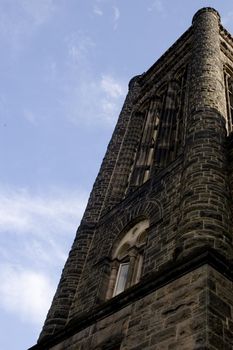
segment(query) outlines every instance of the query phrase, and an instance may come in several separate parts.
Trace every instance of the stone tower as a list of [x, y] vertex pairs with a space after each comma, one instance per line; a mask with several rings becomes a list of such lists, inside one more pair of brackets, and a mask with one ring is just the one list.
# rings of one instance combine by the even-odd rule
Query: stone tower
[[95, 183], [85, 212], [63, 271], [59, 285], [37, 344], [30, 350], [150, 350], [233, 349], [233, 244], [232, 240], [233, 142], [231, 135], [233, 122], [233, 37], [221, 26], [219, 13], [211, 8], [203, 8], [196, 13], [191, 26], [174, 44], [147, 72], [132, 79], [129, 84], [129, 91]]

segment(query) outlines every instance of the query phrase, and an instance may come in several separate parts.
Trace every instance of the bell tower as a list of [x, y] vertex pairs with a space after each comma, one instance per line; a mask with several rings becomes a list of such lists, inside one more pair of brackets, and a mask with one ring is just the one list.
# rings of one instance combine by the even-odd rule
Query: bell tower
[[191, 26], [148, 71], [131, 79], [127, 96], [95, 182], [82, 220], [66, 263], [53, 301], [37, 344], [31, 350], [152, 350], [233, 349], [233, 238], [232, 217], [233, 171], [233, 138], [231, 133], [233, 125], [233, 37], [222, 27], [218, 11], [208, 7], [200, 10], [194, 16]]

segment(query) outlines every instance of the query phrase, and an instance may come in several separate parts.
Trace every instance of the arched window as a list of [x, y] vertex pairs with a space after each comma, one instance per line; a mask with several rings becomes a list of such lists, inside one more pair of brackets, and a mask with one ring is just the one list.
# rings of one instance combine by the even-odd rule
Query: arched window
[[141, 275], [142, 266], [143, 260], [143, 253], [146, 241], [147, 235], [147, 231], [146, 231], [149, 226], [149, 220], [143, 220], [136, 224], [121, 237], [114, 245], [112, 254], [111, 271], [109, 286], [107, 293], [107, 299], [115, 296], [119, 294], [131, 286], [139, 282]]
[[[167, 166], [179, 156], [182, 151], [183, 139], [183, 133], [186, 107], [187, 75], [187, 68], [183, 66], [178, 73], [177, 71], [173, 78], [162, 85], [153, 97], [145, 102], [137, 113], [142, 114], [144, 122], [141, 139], [138, 144], [138, 148], [135, 155], [135, 159], [129, 181], [129, 192], [145, 183], [151, 176], [155, 172]], [[233, 89], [232, 91], [232, 104], [233, 102]], [[232, 108], [232, 119], [233, 117], [233, 106]]]
[[227, 110], [227, 121], [226, 126], [228, 134], [232, 132], [233, 130], [233, 74], [232, 70], [228, 67], [225, 67], [225, 90], [226, 94]]

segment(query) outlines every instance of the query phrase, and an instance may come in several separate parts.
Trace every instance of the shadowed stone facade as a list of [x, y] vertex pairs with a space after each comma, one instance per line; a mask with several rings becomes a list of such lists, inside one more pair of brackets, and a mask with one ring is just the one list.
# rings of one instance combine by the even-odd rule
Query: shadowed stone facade
[[[233, 122], [233, 37], [222, 27], [218, 12], [211, 8], [203, 8], [196, 13], [191, 26], [175, 43], [147, 72], [132, 79], [129, 84], [129, 91], [88, 202], [86, 209], [61, 277], [60, 282], [37, 344], [30, 350], [150, 350], [233, 349], [233, 244], [232, 240], [233, 148], [232, 126]], [[142, 233], [138, 231], [146, 223], [145, 229]]]

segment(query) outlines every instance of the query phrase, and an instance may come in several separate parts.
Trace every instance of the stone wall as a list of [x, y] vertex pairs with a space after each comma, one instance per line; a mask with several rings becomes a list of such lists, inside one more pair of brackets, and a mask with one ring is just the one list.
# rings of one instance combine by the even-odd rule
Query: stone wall
[[[223, 318], [229, 317], [229, 323], [231, 319], [229, 312], [232, 308], [218, 297], [209, 287], [214, 288], [214, 284], [209, 280], [209, 275], [219, 283], [219, 276], [207, 266], [204, 266], [189, 273], [126, 307], [103, 319], [66, 340], [62, 343], [51, 348], [51, 350], [75, 350], [110, 349], [113, 344], [115, 347], [119, 344], [121, 350], [168, 350], [205, 349], [208, 343], [208, 338], [211, 344], [215, 335], [217, 338], [223, 329], [218, 329], [214, 318], [217, 312], [221, 312]], [[232, 293], [229, 289], [227, 297], [232, 297]], [[209, 310], [207, 317], [207, 309], [211, 310], [215, 310], [213, 315]], [[206, 330], [208, 326], [209, 332], [209, 339]]]
[[233, 292], [233, 286], [232, 279], [228, 279], [222, 274], [216, 271], [215, 269], [209, 268], [208, 271], [208, 283], [207, 306], [207, 333], [209, 349], [213, 350], [217, 350], [221, 349], [230, 350], [233, 348]]
[[203, 246], [212, 246], [229, 258], [233, 257], [232, 246], [232, 224], [231, 203], [229, 187], [229, 180], [227, 170], [227, 154], [225, 146], [226, 140], [226, 101], [223, 74], [223, 64], [221, 57], [219, 27], [219, 14], [213, 9], [206, 8], [201, 10], [194, 16], [193, 25], [193, 52], [190, 64], [189, 97], [189, 107], [184, 155], [184, 164], [182, 180], [183, 186], [181, 205], [181, 214], [180, 231], [177, 237], [177, 253], [180, 258], [196, 248]]
[[[117, 350], [152, 350], [233, 349], [232, 290], [232, 275], [230, 271], [225, 272], [231, 264], [233, 255], [232, 234], [233, 157], [231, 136], [227, 145], [226, 122], [226, 101], [223, 72], [224, 66], [229, 59], [222, 50], [226, 34], [220, 26], [219, 15], [214, 9], [206, 8], [196, 12], [192, 26], [162, 58], [143, 75], [135, 78], [130, 82], [130, 89], [91, 194], [84, 216], [62, 274], [61, 279], [38, 344], [34, 349], [71, 350]], [[143, 114], [138, 113], [146, 102], [153, 98], [160, 87], [174, 80], [176, 73], [182, 68], [187, 68], [188, 80], [182, 126], [183, 143], [177, 158], [165, 167], [156, 170], [148, 181], [132, 191], [127, 191], [134, 162], [144, 123]], [[111, 254], [114, 244], [123, 231], [143, 219], [148, 219], [150, 224], [147, 233], [147, 242], [144, 250], [142, 275], [140, 283], [107, 302], [106, 297], [111, 268]], [[210, 260], [197, 264], [198, 255], [210, 251], [215, 257], [215, 264]], [[167, 282], [159, 283], [164, 272]], [[229, 52], [230, 41], [228, 37], [227, 48]], [[177, 98], [173, 90], [171, 99]], [[178, 268], [170, 275], [174, 265]]]
[[100, 222], [98, 227], [90, 249], [80, 283], [76, 293], [70, 314], [70, 318], [79, 313], [84, 311], [88, 311], [100, 303], [106, 301], [107, 285], [110, 274], [110, 267], [112, 248], [117, 238], [126, 228], [131, 226], [143, 218], [149, 219], [150, 226], [147, 230], [148, 237], [146, 246], [144, 250], [144, 257], [142, 277], [150, 273], [159, 269], [163, 265], [172, 260], [175, 248], [175, 242], [174, 238], [176, 234], [179, 208], [177, 204], [179, 203], [180, 181], [180, 175], [181, 159], [176, 159], [178, 160], [160, 174], [161, 177], [147, 182], [106, 215]]
[[[100, 170], [95, 182], [80, 226], [77, 233], [66, 263], [55, 295], [40, 336], [40, 340], [55, 333], [65, 325], [70, 317], [76, 313], [76, 306], [77, 302], [75, 294], [78, 296], [88, 274], [92, 257], [92, 251], [96, 251], [95, 245], [99, 247], [98, 238], [92, 238], [101, 231], [101, 226], [108, 216], [111, 220], [111, 214], [118, 215], [114, 209], [125, 198], [134, 161], [142, 131], [144, 122], [142, 113], [137, 113], [145, 99], [152, 98], [161, 85], [169, 82], [171, 78], [169, 71], [165, 74], [163, 61], [167, 63], [165, 56], [154, 68], [160, 78], [156, 83], [146, 88], [148, 81], [144, 75], [133, 78], [129, 84], [129, 92], [127, 96], [101, 166]], [[156, 240], [152, 243], [146, 259], [148, 267], [144, 271], [152, 270], [167, 261], [173, 253], [174, 245], [171, 238], [164, 238], [168, 233], [169, 225], [166, 230], [166, 223], [176, 221], [174, 215], [172, 220], [168, 216], [160, 232], [165, 232], [159, 243], [160, 248], [155, 247]], [[183, 41], [179, 40], [174, 44], [173, 49], [167, 52], [167, 59], [170, 63], [172, 69], [176, 71], [185, 65], [186, 55], [190, 52], [186, 49], [190, 42], [190, 30], [183, 35]], [[149, 201], [156, 197], [155, 192], [160, 193], [164, 181], [171, 176], [170, 171], [174, 174], [175, 162], [162, 180], [165, 171], [154, 181], [150, 181], [137, 191], [136, 195], [140, 196], [135, 200], [135, 195], [126, 197], [132, 198], [133, 203], [140, 201], [144, 195], [145, 191], [148, 191]], [[173, 194], [170, 203], [165, 204], [165, 212], [177, 210], [177, 204], [172, 205], [178, 201]], [[109, 229], [100, 235], [106, 235], [104, 240], [113, 241], [113, 236], [108, 236]], [[157, 250], [160, 257], [155, 261], [149, 255]], [[99, 300], [104, 300], [102, 296], [93, 298], [92, 304]], [[179, 172], [177, 172], [176, 181], [176, 187], [179, 183]], [[140, 212], [147, 211], [148, 202]], [[125, 220], [126, 225], [134, 211]], [[151, 72], [148, 72], [148, 79], [151, 79]], [[124, 203], [120, 210], [125, 211]], [[78, 285], [82, 274], [81, 286]], [[83, 270], [87, 260], [87, 267]], [[92, 283], [94, 288], [95, 278]], [[177, 196], [180, 191], [176, 191]], [[169, 187], [168, 183], [164, 186]], [[158, 231], [159, 225], [155, 230]], [[154, 235], [156, 235], [154, 227]]]

